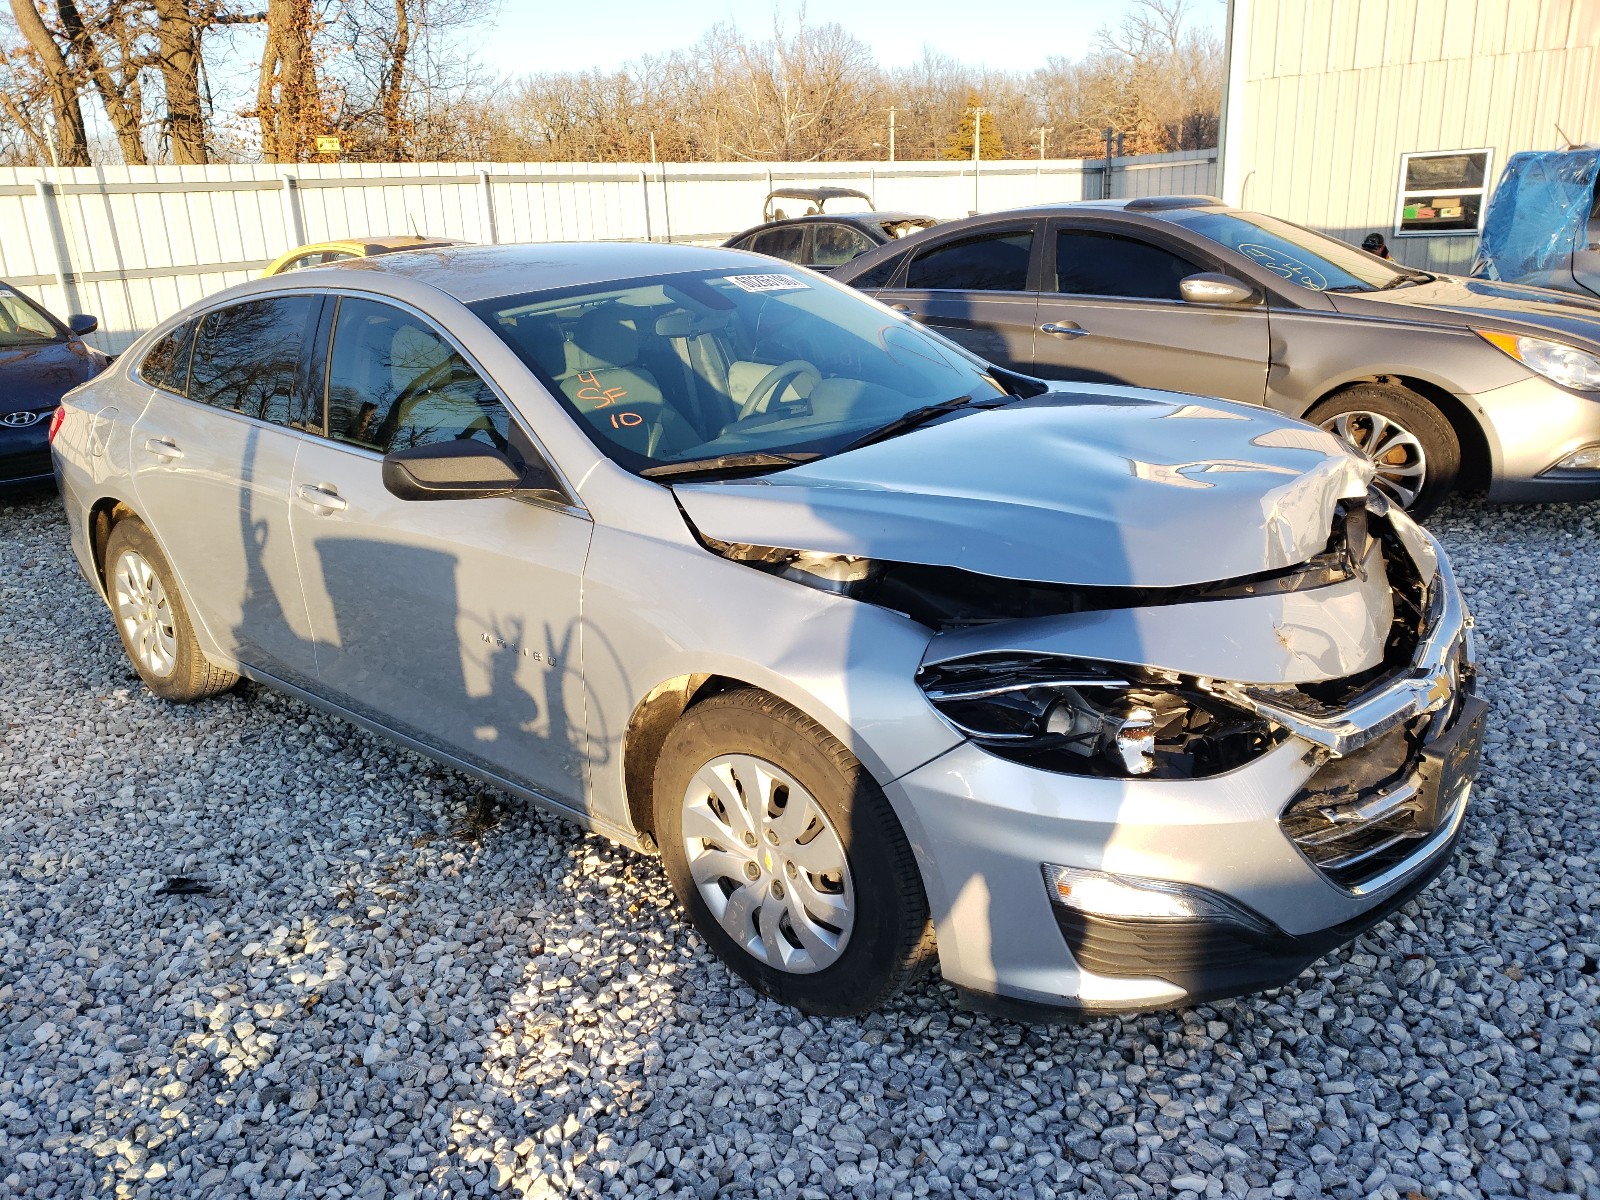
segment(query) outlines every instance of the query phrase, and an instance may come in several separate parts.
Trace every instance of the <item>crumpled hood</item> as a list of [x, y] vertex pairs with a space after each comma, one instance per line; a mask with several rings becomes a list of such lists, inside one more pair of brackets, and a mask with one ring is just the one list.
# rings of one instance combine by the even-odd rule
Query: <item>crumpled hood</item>
[[1266, 409], [1212, 399], [1134, 388], [1058, 385], [1046, 396], [932, 425], [861, 449], [751, 480], [675, 485], [674, 492], [699, 533], [717, 540], [957, 568], [1014, 580], [1094, 586], [1178, 586], [1228, 579], [1299, 564], [1326, 547], [1338, 501], [1365, 495], [1372, 472], [1331, 435]]
[[1565, 292], [1474, 278], [1442, 276], [1431, 282], [1380, 292], [1327, 294], [1337, 311], [1350, 315], [1429, 320], [1462, 326], [1509, 329], [1522, 326], [1569, 341], [1600, 343], [1600, 301]]

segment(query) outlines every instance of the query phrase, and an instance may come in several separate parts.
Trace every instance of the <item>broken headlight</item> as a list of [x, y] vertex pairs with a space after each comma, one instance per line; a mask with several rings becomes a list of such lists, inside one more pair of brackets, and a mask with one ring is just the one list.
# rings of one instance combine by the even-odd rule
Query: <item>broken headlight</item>
[[1179, 675], [1043, 655], [990, 654], [922, 667], [917, 681], [937, 711], [960, 732], [992, 753], [1042, 769], [1074, 774], [1119, 778], [1194, 778], [1218, 774], [1246, 763], [1281, 741], [1286, 734], [1271, 722], [1232, 706]]
[[881, 569], [873, 560], [858, 556], [724, 542], [716, 539], [702, 538], [702, 544], [720, 556], [817, 589], [844, 595], [854, 594], [861, 586], [880, 573]]

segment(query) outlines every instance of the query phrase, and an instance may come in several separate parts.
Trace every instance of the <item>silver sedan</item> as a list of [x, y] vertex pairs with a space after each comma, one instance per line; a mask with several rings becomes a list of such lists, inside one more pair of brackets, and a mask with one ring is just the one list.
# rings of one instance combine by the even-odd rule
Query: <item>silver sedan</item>
[[998, 368], [852, 290], [790, 265], [723, 249], [596, 244], [435, 249], [255, 281], [208, 298], [147, 333], [105, 374], [67, 396], [52, 446], [77, 558], [151, 691], [174, 702], [200, 701], [245, 677], [303, 698], [662, 859], [677, 896], [712, 949], [760, 991], [822, 1015], [870, 1010], [936, 957], [944, 975], [969, 1001], [1020, 1013], [1160, 1008], [1277, 985], [1405, 902], [1445, 867], [1463, 822], [1482, 735], [1469, 618], [1436, 542], [1371, 487], [1372, 468], [1325, 432], [1258, 407], [1123, 387], [1049, 384]]

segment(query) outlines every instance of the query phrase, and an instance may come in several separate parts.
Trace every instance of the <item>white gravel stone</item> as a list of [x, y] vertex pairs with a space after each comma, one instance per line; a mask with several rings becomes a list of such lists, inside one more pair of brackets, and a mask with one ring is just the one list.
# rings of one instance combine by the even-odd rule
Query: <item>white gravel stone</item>
[[[865, 1019], [823, 1023], [758, 998], [716, 963], [679, 921], [659, 867], [306, 706], [251, 685], [187, 709], [155, 701], [131, 674], [104, 608], [77, 574], [56, 499], [0, 500], [0, 1193], [22, 1196], [393, 1197], [524, 1196], [1263, 1197], [1597, 1196], [1600, 1131], [1600, 882], [1595, 796], [1600, 793], [1600, 505], [1507, 509], [1457, 504], [1436, 518], [1477, 614], [1494, 717], [1458, 863], [1398, 915], [1273, 995], [1064, 1027], [1025, 1027], [960, 1012], [935, 977]], [[206, 882], [207, 895], [157, 895], [178, 874]]]

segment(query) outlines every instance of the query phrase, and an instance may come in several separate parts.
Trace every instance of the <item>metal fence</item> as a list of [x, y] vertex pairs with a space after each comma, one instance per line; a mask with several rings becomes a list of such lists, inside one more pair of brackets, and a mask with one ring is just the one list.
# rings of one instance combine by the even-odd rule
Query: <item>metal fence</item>
[[90, 339], [109, 352], [120, 351], [145, 329], [190, 302], [259, 273], [272, 258], [297, 244], [352, 236], [417, 232], [486, 243], [611, 239], [716, 242], [759, 222], [764, 195], [776, 186], [838, 184], [868, 191], [878, 207], [950, 217], [1029, 204], [1113, 196], [1216, 192], [1215, 150], [1104, 160], [802, 164], [344, 164], [277, 166], [0, 168], [0, 279], [27, 291], [60, 315], [85, 311], [99, 316], [102, 330]]

